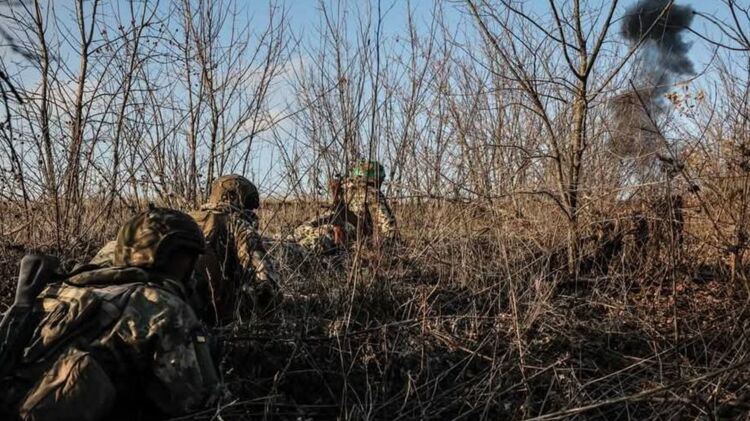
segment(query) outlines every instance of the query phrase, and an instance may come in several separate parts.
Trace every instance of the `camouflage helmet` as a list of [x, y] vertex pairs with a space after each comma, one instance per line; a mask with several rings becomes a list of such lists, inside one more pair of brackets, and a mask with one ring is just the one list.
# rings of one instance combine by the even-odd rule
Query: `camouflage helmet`
[[380, 185], [385, 179], [385, 169], [381, 163], [374, 161], [360, 160], [353, 168], [351, 174], [355, 178], [363, 178], [369, 182], [373, 182]]
[[258, 191], [255, 185], [246, 178], [240, 175], [233, 174], [224, 176], [218, 178], [212, 183], [211, 190], [208, 202], [212, 204], [229, 203], [241, 209], [253, 210], [258, 208], [260, 204]]
[[127, 221], [120, 229], [117, 236], [113, 259], [113, 265], [118, 266], [133, 266], [147, 268], [154, 267], [158, 260], [164, 257], [164, 252], [171, 250], [182, 250], [203, 253], [205, 249], [205, 242], [203, 234], [196, 222], [189, 215], [176, 210], [164, 208], [150, 208]]

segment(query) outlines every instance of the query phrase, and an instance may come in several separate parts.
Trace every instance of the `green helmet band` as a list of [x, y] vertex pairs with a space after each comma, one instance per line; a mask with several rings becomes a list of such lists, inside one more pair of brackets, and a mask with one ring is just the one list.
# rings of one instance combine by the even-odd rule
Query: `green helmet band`
[[352, 176], [358, 178], [363, 178], [380, 183], [384, 182], [385, 176], [385, 170], [383, 166], [376, 161], [360, 161], [352, 170]]

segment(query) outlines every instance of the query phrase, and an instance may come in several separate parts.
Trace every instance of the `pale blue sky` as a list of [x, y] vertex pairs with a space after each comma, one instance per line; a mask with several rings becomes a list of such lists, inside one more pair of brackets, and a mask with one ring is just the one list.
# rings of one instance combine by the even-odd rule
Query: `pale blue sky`
[[[406, 9], [411, 8], [414, 12], [415, 20], [418, 25], [429, 25], [432, 11], [436, 3], [429, 0], [381, 0], [380, 5], [384, 15], [383, 34], [384, 39], [390, 39], [403, 33], [406, 25]], [[317, 29], [322, 24], [321, 11], [321, 2], [317, 0], [290, 0], [277, 3], [288, 10], [292, 31], [305, 42], [314, 42]], [[249, 21], [258, 28], [263, 28], [267, 21], [267, 12], [270, 2], [265, 0], [250, 0], [245, 2], [240, 1], [243, 12], [240, 17]], [[691, 6], [697, 11], [711, 14], [723, 21], [729, 21], [730, 16], [721, 0], [677, 0], [678, 4]], [[442, 7], [449, 22], [455, 25], [470, 23], [465, 14], [462, 1], [442, 0]], [[710, 58], [712, 49], [707, 43], [690, 34], [685, 38], [694, 43], [691, 54], [698, 67], [702, 64], [706, 64]], [[379, 0], [343, 1], [351, 9], [349, 13], [352, 28], [356, 23], [353, 19], [364, 15], [368, 6], [375, 15]], [[524, 5], [531, 12], [544, 17], [549, 13], [549, 0], [524, 0]], [[717, 39], [721, 39], [721, 35], [701, 17], [696, 17], [693, 23], [693, 29]], [[72, 28], [74, 16], [71, 7], [62, 2], [58, 2], [54, 5], [58, 8], [63, 25]], [[19, 59], [4, 48], [0, 50], [6, 63]], [[621, 16], [625, 9], [636, 2], [625, 0], [620, 2], [618, 16]], [[126, 1], [120, 1], [122, 12], [127, 15]], [[593, 0], [587, 3], [598, 5], [608, 0]], [[329, 5], [335, 5], [336, 1], [323, 1]], [[0, 12], [6, 7], [0, 0]], [[31, 80], [35, 75], [29, 74]]]
[[[418, 27], [428, 27], [436, 3], [428, 0], [368, 0], [351, 1], [341, 0], [348, 8], [348, 21], [353, 34], [357, 26], [357, 20], [366, 17], [368, 8], [374, 17], [379, 3], [384, 17], [383, 29], [384, 53], [388, 55], [392, 40], [405, 33], [407, 21], [407, 11], [410, 7], [414, 12], [413, 16]], [[319, 28], [323, 25], [320, 0], [291, 0], [274, 3], [264, 0], [250, 0], [245, 2], [238, 2], [244, 10], [240, 14], [241, 20], [247, 20], [260, 31], [267, 23], [268, 9], [272, 3], [288, 9], [292, 32], [302, 41], [297, 56], [305, 60], [306, 47], [316, 44]], [[273, 185], [274, 173], [281, 170], [273, 164], [276, 160], [275, 151], [267, 145], [256, 142], [252, 174], [248, 174], [264, 185]], [[440, 3], [448, 23], [459, 31], [472, 31], [472, 21], [465, 13], [462, 1], [446, 0]], [[677, 0], [678, 4], [691, 6], [697, 11], [714, 15], [716, 19], [728, 21], [730, 17], [725, 7], [720, 0]], [[691, 57], [696, 65], [699, 74], [711, 60], [714, 47], [693, 35], [687, 35], [686, 40], [693, 42]], [[541, 21], [546, 21], [549, 13], [549, 0], [527, 0], [522, 2], [527, 11], [540, 17]], [[719, 41], [723, 40], [717, 30], [704, 19], [697, 16], [693, 23], [693, 29]], [[63, 27], [73, 28], [74, 14], [70, 6], [62, 2], [54, 2]], [[116, 11], [127, 15], [127, 2], [123, 1], [103, 7], [109, 15]], [[13, 73], [14, 67], [12, 63], [21, 59], [10, 54], [6, 48], [0, 47], [3, 59]], [[585, 10], [606, 6], [608, 0], [584, 0]], [[32, 72], [23, 72], [23, 80], [27, 87], [35, 86], [37, 75]], [[282, 87], [272, 101], [281, 106], [289, 94]], [[77, 62], [76, 52], [68, 47], [63, 53], [62, 59]], [[634, 4], [634, 0], [623, 0], [616, 15], [621, 17], [626, 9]], [[336, 1], [323, 1], [335, 10]], [[0, 0], [0, 12], [5, 8]], [[168, 5], [170, 1], [164, 0], [163, 5]], [[739, 2], [745, 5], [749, 0]], [[697, 83], [707, 83], [705, 79]]]

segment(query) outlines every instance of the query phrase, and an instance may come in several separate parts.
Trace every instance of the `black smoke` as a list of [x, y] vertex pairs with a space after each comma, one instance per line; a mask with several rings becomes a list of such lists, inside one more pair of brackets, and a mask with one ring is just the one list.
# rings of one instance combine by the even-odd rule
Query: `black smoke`
[[689, 28], [695, 15], [692, 7], [677, 5], [673, 0], [641, 0], [627, 10], [622, 22], [621, 35], [631, 48], [637, 47], [632, 74], [623, 92], [611, 100], [610, 105], [613, 112], [612, 125], [613, 132], [612, 143], [614, 152], [623, 158], [632, 159], [640, 166], [650, 166], [663, 144], [658, 128], [658, 120], [668, 107], [665, 97], [677, 77], [695, 74], [694, 66], [689, 56], [691, 44], [684, 40], [684, 34]]
[[632, 45], [636, 45], [643, 40], [642, 48], [656, 50], [648, 52], [647, 64], [655, 65], [658, 69], [676, 75], [694, 74], [694, 66], [688, 55], [691, 45], [683, 40], [683, 33], [690, 28], [695, 13], [691, 7], [676, 5], [672, 0], [642, 0], [626, 11], [622, 26], [622, 36]]

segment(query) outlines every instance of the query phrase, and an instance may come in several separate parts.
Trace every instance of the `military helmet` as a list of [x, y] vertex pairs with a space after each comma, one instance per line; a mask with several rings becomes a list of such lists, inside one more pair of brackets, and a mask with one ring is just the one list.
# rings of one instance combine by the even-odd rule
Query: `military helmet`
[[379, 162], [375, 161], [360, 160], [353, 168], [351, 173], [352, 177], [365, 179], [369, 182], [380, 184], [385, 180], [385, 168]]
[[241, 209], [253, 210], [258, 208], [260, 204], [259, 195], [258, 191], [255, 185], [246, 178], [240, 175], [233, 174], [224, 176], [217, 178], [212, 184], [208, 202], [212, 204], [229, 203]]
[[167, 251], [181, 250], [190, 251], [196, 253], [203, 253], [205, 249], [205, 242], [203, 234], [196, 222], [189, 215], [176, 210], [164, 208], [150, 208], [127, 221], [120, 229], [117, 236], [113, 259], [113, 265], [118, 266], [133, 266], [147, 268], [154, 267], [158, 259], [163, 259]]

